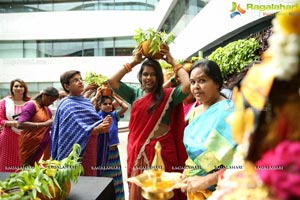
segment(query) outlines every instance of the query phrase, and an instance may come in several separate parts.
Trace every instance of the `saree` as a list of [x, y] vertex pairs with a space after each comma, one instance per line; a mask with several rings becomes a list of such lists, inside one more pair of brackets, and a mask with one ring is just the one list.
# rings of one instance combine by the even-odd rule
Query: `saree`
[[102, 122], [102, 118], [97, 113], [90, 100], [81, 96], [68, 96], [61, 100], [56, 112], [53, 123], [51, 133], [51, 155], [52, 159], [62, 160], [68, 156], [72, 150], [73, 145], [76, 143], [80, 145], [82, 149], [80, 156], [84, 170], [84, 176], [101, 176], [103, 172], [103, 169], [106, 164], [107, 158], [109, 134], [103, 134], [91, 135], [91, 131]]
[[[164, 89], [164, 98], [162, 101], [152, 113], [148, 113], [147, 109], [153, 102], [153, 94], [149, 94], [135, 101], [132, 107], [130, 118], [129, 127], [128, 144], [127, 148], [128, 156], [127, 161], [128, 177], [135, 176], [143, 172], [143, 170], [150, 167], [155, 154], [155, 150], [154, 148], [157, 141], [159, 141], [162, 147], [161, 155], [165, 165], [165, 171], [170, 172], [182, 172], [183, 166], [187, 156], [183, 143], [184, 117], [182, 103], [176, 106], [172, 109], [169, 128], [168, 132], [162, 136], [153, 139], [154, 133], [160, 123], [163, 116], [168, 108], [169, 104], [172, 100], [172, 95], [173, 89], [169, 88]], [[129, 199], [133, 199], [135, 200], [142, 199], [140, 188], [134, 184], [129, 184], [130, 195]], [[174, 199], [180, 199], [180, 191], [175, 191]]]
[[[186, 161], [186, 169], [185, 167], [186, 176], [196, 176], [194, 175], [204, 176], [211, 172], [216, 171], [220, 168], [229, 167], [232, 161], [236, 146], [236, 144], [233, 140], [231, 134], [231, 128], [229, 124], [227, 124], [226, 119], [233, 111], [233, 102], [230, 100], [223, 100], [212, 105], [204, 112], [200, 115], [194, 118], [185, 129], [184, 134], [184, 143], [189, 158]], [[199, 199], [203, 199], [207, 197], [207, 193], [209, 193], [216, 188], [210, 186], [209, 191], [205, 190], [201, 192], [197, 192], [197, 196], [203, 196], [203, 198], [197, 198]], [[188, 196], [193, 196], [193, 194], [188, 194]]]
[[125, 198], [123, 180], [121, 163], [119, 151], [118, 146], [119, 142], [118, 129], [118, 122], [120, 118], [119, 115], [119, 111], [115, 110], [111, 112], [105, 112], [101, 110], [97, 113], [104, 119], [107, 115], [111, 115], [112, 119], [112, 123], [109, 130], [109, 143], [110, 147], [109, 147], [107, 164], [106, 169], [103, 174], [104, 177], [108, 177], [113, 178], [114, 186], [115, 188], [116, 200], [124, 200]]
[[[38, 127], [40, 128], [28, 129], [24, 129], [21, 133], [19, 137], [19, 155], [20, 161], [22, 165], [29, 165], [33, 166], [35, 162], [37, 162], [43, 157], [44, 161], [50, 158], [50, 127]], [[44, 122], [52, 118], [52, 114], [48, 107], [41, 107], [34, 101], [33, 101], [26, 104], [22, 110], [22, 114], [20, 115], [19, 122], [24, 122], [28, 121], [23, 117], [23, 113], [30, 112], [30, 103], [33, 103], [35, 108], [35, 114], [30, 118], [30, 122]]]

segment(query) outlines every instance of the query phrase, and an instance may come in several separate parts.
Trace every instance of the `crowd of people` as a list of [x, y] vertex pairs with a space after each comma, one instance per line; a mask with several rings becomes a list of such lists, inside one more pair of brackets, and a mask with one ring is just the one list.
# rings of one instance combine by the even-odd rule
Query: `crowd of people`
[[[161, 65], [157, 60], [143, 57], [141, 48], [134, 54], [133, 58], [108, 79], [107, 83], [112, 91], [110, 96], [102, 95], [100, 86], [96, 91], [86, 91], [81, 72], [74, 70], [67, 71], [61, 75], [60, 80], [64, 93], [52, 87], [45, 88], [34, 98], [29, 97], [26, 83], [20, 79], [12, 80], [10, 86], [10, 95], [0, 101], [0, 120], [1, 125], [0, 142], [0, 172], [14, 172], [18, 167], [32, 165], [42, 159], [46, 160], [50, 158], [60, 160], [67, 157], [75, 143], [79, 144], [83, 150], [80, 154], [85, 176], [101, 176], [113, 178], [117, 199], [125, 199], [122, 171], [119, 152], [118, 123], [128, 108], [127, 103], [131, 105], [127, 152], [127, 177], [137, 176], [150, 167], [155, 155], [154, 147], [158, 141], [162, 146], [161, 155], [167, 172], [182, 172], [182, 188], [174, 191], [173, 200], [218, 199], [248, 195], [255, 199], [292, 199], [300, 196], [296, 186], [300, 186], [299, 177], [299, 164], [296, 159], [284, 162], [278, 156], [285, 155], [285, 150], [295, 157], [299, 151], [299, 98], [299, 80], [300, 62], [281, 65], [287, 71], [282, 72], [275, 67], [278, 61], [272, 63], [269, 56], [261, 64], [255, 63], [243, 79], [238, 80], [237, 86], [229, 97], [222, 92], [223, 78], [218, 64], [208, 59], [200, 59], [187, 71], [174, 59], [168, 48], [161, 47], [160, 53], [164, 55], [163, 59], [172, 66], [179, 83], [176, 87], [166, 86]], [[289, 188], [276, 182], [272, 177], [271, 172], [261, 170], [253, 173], [255, 166], [270, 167], [276, 160], [281, 167], [293, 166], [289, 173], [294, 175]], [[287, 38], [281, 47], [286, 48], [280, 56], [287, 54], [299, 60], [300, 45], [294, 42], [292, 50], [297, 50], [297, 54], [289, 51], [290, 46], [283, 46], [291, 41], [300, 40], [299, 26], [294, 29], [282, 36]], [[139, 64], [140, 66], [137, 77], [141, 87], [134, 87], [122, 81], [123, 77]], [[141, 188], [129, 182], [129, 200], [144, 200]], [[269, 50], [265, 55], [278, 58], [275, 38]], [[273, 22], [277, 26], [273, 38], [279, 37], [283, 19], [279, 21]], [[49, 106], [59, 100], [58, 106], [53, 117]], [[300, 11], [294, 11], [297, 15], [290, 15], [291, 20], [299, 21]], [[286, 73], [292, 65], [296, 70], [287, 77]], [[271, 188], [266, 190], [261, 187], [261, 182]], [[295, 152], [289, 151], [289, 147], [293, 146]], [[274, 176], [283, 177], [274, 171]], [[262, 178], [260, 183], [257, 175], [252, 174], [257, 174]], [[228, 169], [238, 169], [232, 173]], [[232, 187], [235, 181], [238, 186]]]

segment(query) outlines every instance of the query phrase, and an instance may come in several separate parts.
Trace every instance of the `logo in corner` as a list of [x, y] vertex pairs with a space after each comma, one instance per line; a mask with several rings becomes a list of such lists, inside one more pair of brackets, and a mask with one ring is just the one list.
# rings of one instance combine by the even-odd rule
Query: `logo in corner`
[[243, 14], [247, 11], [239, 6], [241, 5], [239, 3], [238, 6], [236, 2], [232, 2], [232, 7], [230, 11], [231, 12], [230, 17], [233, 18], [238, 15], [239, 15]]

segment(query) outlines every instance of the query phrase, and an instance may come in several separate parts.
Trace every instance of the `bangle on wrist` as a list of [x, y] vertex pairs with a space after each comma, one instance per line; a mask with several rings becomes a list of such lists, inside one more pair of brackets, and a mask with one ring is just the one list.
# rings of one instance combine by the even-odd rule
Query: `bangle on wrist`
[[126, 71], [126, 73], [130, 73], [128, 72], [132, 71], [132, 68], [130, 64], [129, 63], [125, 63], [123, 66]]
[[184, 67], [180, 64], [176, 64], [178, 65], [175, 65], [173, 69], [174, 69], [174, 71], [175, 75], [176, 75], [179, 69], [183, 68]]

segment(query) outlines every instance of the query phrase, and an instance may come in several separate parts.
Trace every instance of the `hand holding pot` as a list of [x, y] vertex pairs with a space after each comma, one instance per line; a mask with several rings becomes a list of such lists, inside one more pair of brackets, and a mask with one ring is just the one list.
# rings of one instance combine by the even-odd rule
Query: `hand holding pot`
[[[143, 58], [142, 47], [143, 46], [140, 46], [137, 52], [134, 54], [133, 59], [133, 63], [138, 64], [142, 62], [145, 58], [144, 56]], [[132, 65], [131, 65], [132, 67], [134, 66]]]
[[101, 96], [102, 88], [103, 87], [98, 87], [97, 89], [96, 96], [95, 94], [96, 99], [99, 99], [102, 95]]
[[173, 66], [177, 64], [176, 61], [171, 54], [169, 50], [169, 48], [161, 48], [160, 51], [160, 53], [164, 54], [164, 57], [163, 58], [165, 61]]

